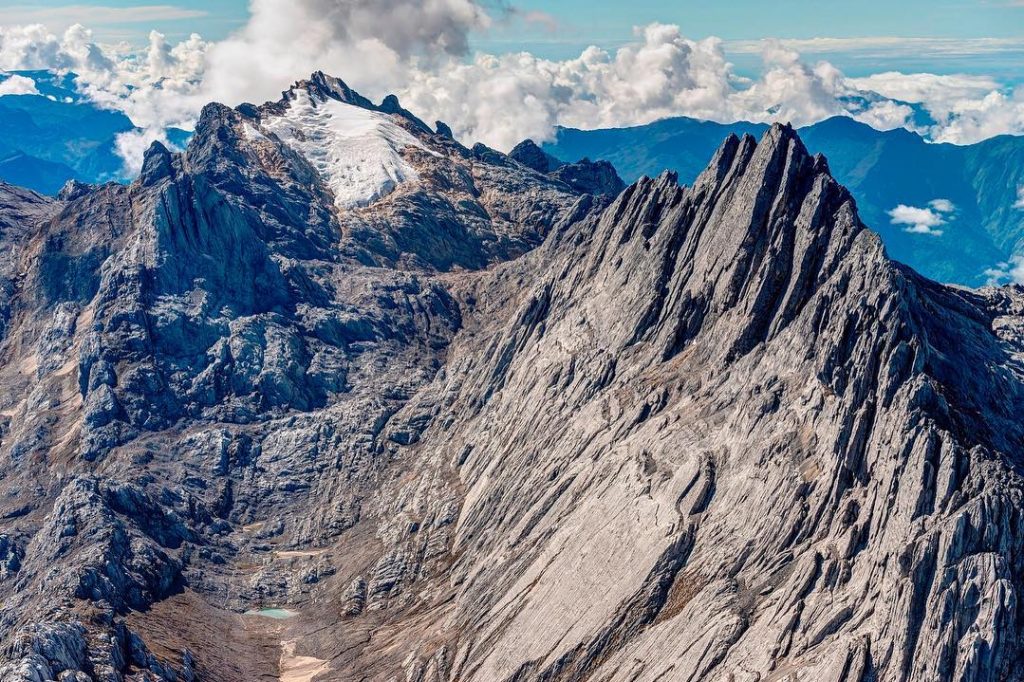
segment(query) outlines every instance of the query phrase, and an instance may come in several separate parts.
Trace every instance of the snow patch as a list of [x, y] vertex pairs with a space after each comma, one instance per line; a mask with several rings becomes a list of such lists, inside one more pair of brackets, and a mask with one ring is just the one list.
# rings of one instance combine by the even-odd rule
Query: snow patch
[[276, 134], [282, 141], [304, 157], [319, 173], [335, 196], [337, 206], [344, 209], [365, 206], [389, 194], [401, 183], [418, 179], [418, 173], [399, 153], [406, 147], [416, 147], [427, 151], [420, 141], [386, 115], [334, 100], [316, 101], [306, 91], [298, 91], [285, 114], [265, 121], [264, 128]]
[[266, 141], [268, 138], [254, 126], [250, 122], [243, 122], [243, 138], [250, 142], [259, 141]]

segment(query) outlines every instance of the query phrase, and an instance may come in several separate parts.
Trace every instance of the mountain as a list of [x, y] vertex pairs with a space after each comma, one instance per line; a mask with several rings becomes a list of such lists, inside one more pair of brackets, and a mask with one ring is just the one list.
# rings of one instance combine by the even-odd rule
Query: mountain
[[[972, 286], [982, 285], [992, 276], [985, 272], [1024, 253], [1024, 210], [1015, 208], [1024, 179], [1024, 137], [1001, 136], [970, 146], [930, 143], [908, 130], [879, 131], [846, 117], [838, 117], [801, 129], [800, 135], [812, 152], [825, 154], [837, 179], [852, 191], [865, 222], [880, 233], [891, 255], [933, 279]], [[552, 156], [570, 158], [589, 157], [609, 160], [628, 182], [645, 175], [653, 177], [666, 169], [679, 173], [682, 183], [693, 183], [726, 133], [764, 135], [766, 125], [743, 123], [726, 125], [677, 117], [634, 128], [587, 131], [560, 129], [554, 142], [542, 146]], [[936, 199], [952, 202], [953, 210], [946, 213], [931, 211], [943, 223], [928, 231], [908, 232], [908, 224], [894, 224], [889, 212], [901, 205], [927, 210]]]
[[67, 103], [76, 103], [86, 100], [79, 91], [76, 83], [77, 75], [72, 72], [60, 72], [38, 69], [34, 70], [18, 70], [7, 72], [0, 72], [0, 83], [4, 82], [11, 78], [16, 76], [29, 79], [34, 83], [35, 90], [38, 94], [51, 100]]
[[57, 193], [68, 181], [74, 179], [77, 175], [75, 171], [62, 163], [54, 163], [30, 156], [18, 150], [7, 150], [0, 148], [0, 178], [16, 178], [19, 185], [52, 195]]
[[[812, 152], [826, 154], [836, 178], [853, 192], [864, 221], [881, 234], [892, 257], [939, 281], [971, 286], [1007, 281], [1016, 258], [1024, 255], [1024, 214], [1018, 197], [1024, 182], [1024, 138], [1003, 136], [965, 147], [931, 143], [903, 129], [882, 133], [844, 116], [801, 129], [801, 135]], [[15, 72], [34, 81], [40, 96], [0, 96], [0, 180], [54, 196], [68, 180], [97, 184], [110, 181], [130, 182], [117, 146], [117, 137], [136, 129], [122, 113], [99, 108], [78, 92], [75, 75], [38, 71]], [[678, 173], [683, 183], [693, 183], [727, 134], [763, 136], [768, 126], [749, 123], [722, 124], [685, 118], [673, 118], [634, 128], [587, 131], [560, 129], [555, 140], [536, 151], [522, 147], [508, 156], [534, 169], [538, 161], [555, 173], [565, 159], [594, 159], [593, 165], [584, 171], [577, 166], [567, 171], [577, 175], [562, 181], [583, 183], [578, 189], [585, 191], [598, 183], [604, 193], [616, 194], [620, 186], [607, 183], [617, 171], [631, 183], [643, 175], [655, 177], [665, 168]], [[171, 146], [183, 149], [192, 133], [174, 129], [167, 131]], [[902, 223], [894, 224], [891, 212], [902, 205], [911, 209]], [[952, 210], [939, 213], [931, 205], [940, 200]], [[906, 222], [926, 214], [927, 224]]]
[[[33, 79], [40, 94], [0, 96], [0, 156], [0, 180], [54, 196], [69, 179], [91, 183], [126, 180], [124, 160], [117, 152], [117, 137], [138, 129], [122, 112], [103, 109], [84, 98], [77, 92], [74, 74], [58, 75], [44, 71], [19, 71], [14, 74]], [[171, 143], [184, 145], [189, 133], [172, 129], [169, 133]]]
[[513, 157], [456, 142], [442, 123], [430, 128], [391, 97], [376, 105], [332, 77], [316, 74], [265, 106], [207, 106], [185, 153], [153, 145], [140, 178], [130, 185], [70, 186], [55, 199], [0, 185], [0, 459], [0, 680], [47, 680], [405, 680], [409, 682], [752, 680], [1017, 680], [1024, 649], [1024, 471], [1023, 288], [946, 288], [893, 261], [859, 217], [853, 197], [789, 127], [773, 126], [761, 138], [729, 136], [690, 187], [670, 173], [638, 180], [614, 197], [600, 191], [613, 181], [594, 163], [547, 166], [529, 145]]
[[[67, 171], [63, 181], [74, 179], [93, 182], [110, 180], [120, 177], [123, 161], [116, 153], [115, 141], [117, 136], [135, 128], [127, 117], [118, 112], [102, 110], [89, 103], [51, 98], [41, 95], [0, 96], [0, 139], [5, 147], [27, 158], [26, 165], [51, 167], [57, 163]], [[21, 183], [48, 194], [56, 193], [53, 182], [35, 182], [31, 173], [22, 173], [20, 167], [5, 168], [0, 178], [11, 183]], [[62, 186], [61, 182], [55, 186], [57, 190]]]

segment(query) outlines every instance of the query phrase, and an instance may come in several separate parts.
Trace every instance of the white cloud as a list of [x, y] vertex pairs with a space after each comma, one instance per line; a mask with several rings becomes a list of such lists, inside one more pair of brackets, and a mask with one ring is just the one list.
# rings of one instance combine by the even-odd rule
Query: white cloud
[[892, 71], [847, 81], [855, 88], [877, 93], [887, 98], [921, 105], [935, 121], [934, 125], [922, 131], [935, 141], [969, 144], [1001, 134], [1024, 134], [1024, 88], [1019, 87], [1014, 90], [1006, 90], [992, 77], [968, 75], [903, 74]]
[[15, 95], [38, 95], [39, 92], [35, 81], [30, 78], [16, 74], [12, 74], [0, 83], [0, 96]]
[[994, 91], [979, 99], [960, 99], [939, 107], [929, 107], [933, 116], [939, 123], [932, 131], [932, 138], [936, 141], [962, 144], [976, 142], [1003, 134], [1024, 134], [1024, 87], [1019, 87], [1010, 93]]
[[925, 103], [943, 99], [950, 100], [983, 97], [994, 90], [1000, 90], [999, 82], [988, 76], [958, 74], [942, 75], [925, 73], [907, 74], [899, 72], [884, 72], [865, 77], [849, 79], [849, 83], [857, 89], [874, 92], [886, 97], [904, 102]]
[[449, 64], [438, 70], [415, 70], [399, 92], [409, 109], [449, 122], [460, 136], [506, 149], [528, 136], [540, 141], [549, 138], [556, 124], [584, 128], [634, 125], [679, 115], [722, 121], [783, 121], [803, 125], [846, 112], [838, 97], [845, 93], [841, 73], [829, 64], [804, 65], [797, 54], [775, 43], [766, 43], [763, 56], [765, 67], [762, 77], [750, 83], [736, 77], [717, 37], [696, 41], [684, 38], [676, 26], [653, 24], [638, 31], [638, 41], [611, 53], [591, 46], [577, 58], [564, 61], [543, 60], [526, 53], [499, 56], [479, 55], [470, 63]]
[[[77, 24], [58, 37], [41, 25], [0, 28], [0, 70], [47, 68], [78, 73], [78, 89], [100, 106], [122, 110], [146, 133], [124, 138], [127, 170], [140, 167], [140, 140], [155, 139], [169, 126], [190, 128], [203, 104], [216, 100], [231, 105], [277, 99], [288, 84], [318, 69], [337, 75], [373, 99], [395, 91], [409, 108], [427, 120], [444, 119], [465, 142], [481, 141], [505, 150], [525, 138], [549, 139], [558, 125], [588, 128], [633, 125], [678, 115], [728, 122], [739, 120], [809, 124], [835, 115], [848, 115], [880, 129], [920, 126], [919, 108], [931, 113], [936, 125], [920, 131], [939, 141], [971, 142], [999, 133], [1024, 132], [1024, 89], [1008, 92], [994, 79], [982, 76], [885, 73], [851, 80], [828, 61], [806, 63], [790, 41], [763, 41], [757, 44], [763, 60], [762, 74], [753, 80], [736, 76], [720, 39], [688, 40], [677, 26], [654, 24], [637, 30], [635, 41], [612, 52], [592, 46], [571, 60], [545, 60], [530, 53], [469, 55], [469, 37], [496, 23], [476, 0], [252, 0], [250, 21], [226, 40], [210, 45], [197, 36], [173, 46], [156, 32], [142, 52], [98, 46], [88, 31]], [[525, 17], [505, 8], [505, 18], [541, 22], [544, 17]]]
[[913, 128], [912, 121], [915, 113], [913, 108], [909, 105], [887, 100], [870, 103], [864, 110], [854, 113], [853, 118], [878, 130], [886, 131], [901, 128]]
[[731, 77], [731, 67], [723, 56], [718, 39], [695, 41], [684, 39], [675, 26], [653, 25], [643, 29], [636, 44], [624, 47], [613, 54], [597, 48], [589, 48], [576, 59], [561, 61], [544, 60], [526, 53], [499, 56], [479, 55], [470, 63], [450, 63], [438, 70], [417, 70], [411, 74], [410, 82], [398, 90], [409, 108], [449, 122], [460, 136], [506, 149], [527, 137], [547, 139], [557, 124], [588, 128], [648, 122], [684, 111], [695, 117], [719, 119], [732, 118], [740, 111]]
[[199, 85], [207, 66], [205, 54], [209, 45], [196, 35], [174, 46], [169, 45], [163, 35], [152, 31], [146, 51], [120, 54], [95, 44], [90, 31], [79, 25], [73, 26], [58, 37], [39, 24], [21, 27], [0, 27], [0, 70], [47, 69], [77, 74], [76, 84], [82, 95], [101, 107], [124, 112], [144, 133], [128, 133], [119, 140], [118, 148], [125, 160], [125, 172], [130, 175], [141, 169], [143, 149], [139, 140], [164, 139], [169, 127], [191, 128], [200, 108], [207, 100], [199, 93]]
[[115, 148], [117, 153], [125, 162], [124, 173], [130, 177], [138, 174], [142, 168], [145, 153], [154, 142], [159, 142], [169, 148], [174, 148], [169, 140], [165, 129], [157, 127], [149, 127], [125, 132], [118, 134], [115, 139]]
[[1024, 210], [1024, 185], [1018, 187], [1017, 194], [1017, 201], [1013, 205], [1013, 209]]
[[491, 17], [473, 0], [330, 0], [251, 0], [251, 17], [246, 26], [230, 38], [213, 46], [208, 56], [209, 66], [204, 83], [204, 93], [232, 104], [244, 100], [261, 101], [278, 96], [285, 85], [318, 69], [332, 73], [364, 89], [383, 91], [396, 90], [413, 71], [431, 70], [453, 58], [461, 58], [469, 52], [469, 32], [488, 28]]
[[[414, 0], [254, 0], [250, 23], [234, 37], [211, 48], [203, 90], [209, 98], [234, 103], [275, 98], [285, 84], [318, 68], [340, 76], [371, 97], [397, 91], [407, 106], [427, 119], [445, 119], [462, 138], [506, 149], [525, 138], [549, 139], [556, 125], [590, 128], [634, 125], [679, 115], [729, 122], [739, 120], [809, 124], [836, 115], [850, 115], [879, 129], [916, 128], [914, 103], [933, 113], [938, 125], [922, 132], [947, 141], [972, 142], [996, 129], [1002, 132], [1024, 132], [1024, 124], [990, 106], [982, 111], [972, 111], [970, 105], [1001, 91], [999, 82], [987, 77], [888, 73], [865, 79], [849, 79], [829, 62], [805, 63], [795, 48], [841, 47], [833, 42], [762, 41], [756, 44], [765, 65], [761, 76], [751, 81], [736, 76], [720, 39], [687, 40], [677, 26], [654, 24], [637, 30], [636, 41], [612, 52], [590, 46], [576, 58], [559, 61], [542, 59], [528, 53], [466, 57], [469, 33], [490, 27], [493, 21], [474, 0], [437, 0], [425, 4]], [[972, 49], [998, 50], [1024, 46], [1024, 40], [975, 40]], [[932, 49], [955, 50], [954, 44], [933, 42]], [[875, 39], [880, 44], [900, 44], [902, 39]]]
[[[831, 37], [804, 39], [784, 39], [779, 42], [789, 48], [803, 53], [818, 54], [841, 53], [856, 53], [861, 56], [887, 57], [902, 56], [968, 56], [1024, 52], [1024, 38], [950, 38], [883, 36], [867, 36], [853, 38]], [[758, 53], [760, 41], [746, 40], [742, 41], [730, 41], [725, 45], [732, 53]]]
[[950, 201], [942, 199], [937, 199], [929, 203], [929, 208], [921, 208], [901, 204], [888, 212], [892, 224], [905, 226], [903, 230], [909, 233], [940, 236], [945, 232], [939, 228], [948, 222], [943, 214], [949, 214], [956, 209]]
[[[740, 120], [810, 124], [832, 116], [847, 115], [883, 131], [906, 127], [938, 140], [969, 144], [1001, 133], [1024, 133], [1024, 117], [1014, 97], [999, 90], [999, 83], [988, 77], [887, 73], [863, 79], [849, 79], [829, 62], [805, 63], [797, 52], [778, 41], [761, 42], [764, 68], [760, 77], [749, 82], [736, 76], [718, 39], [687, 40], [675, 26], [651, 25], [638, 34], [638, 41], [613, 53], [591, 47], [575, 59], [557, 62], [540, 59], [528, 54], [479, 55], [472, 61], [432, 70], [412, 69], [398, 89], [413, 110], [448, 121], [460, 135], [505, 149], [524, 137], [549, 138], [555, 124], [586, 128], [637, 125], [670, 116], [682, 115], [725, 122]], [[930, 113], [936, 124], [921, 129], [913, 104]]]
[[1024, 257], [1019, 256], [1015, 256], [1008, 261], [999, 263], [995, 267], [985, 270], [984, 274], [987, 279], [987, 285], [992, 286], [1000, 286], [1008, 283], [1019, 284], [1024, 284]]

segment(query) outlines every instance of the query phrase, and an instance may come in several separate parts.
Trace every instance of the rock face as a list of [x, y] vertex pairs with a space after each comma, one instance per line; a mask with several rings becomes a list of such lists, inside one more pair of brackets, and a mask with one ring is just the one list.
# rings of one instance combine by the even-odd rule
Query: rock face
[[[334, 79], [318, 73], [267, 106], [208, 107], [185, 154], [150, 149], [141, 178], [131, 186], [77, 187], [55, 200], [0, 187], [4, 327], [0, 362], [0, 680], [403, 680], [410, 682], [565, 680], [973, 680], [1017, 680], [1024, 649], [1024, 499], [1022, 495], [1024, 292], [1014, 288], [974, 291], [941, 287], [890, 261], [821, 157], [810, 157], [792, 129], [776, 125], [762, 139], [729, 137], [692, 188], [666, 173], [607, 196], [617, 180], [585, 161], [566, 176], [516, 155], [460, 146], [441, 125], [435, 133], [391, 98], [376, 106]], [[356, 168], [339, 119], [371, 135], [354, 146], [374, 150]], [[286, 608], [279, 623], [242, 612]]]
[[[1020, 187], [1024, 186], [1024, 137], [1003, 135], [969, 145], [934, 143], [907, 129], [880, 131], [846, 116], [837, 116], [800, 129], [799, 135], [810, 151], [827, 155], [833, 175], [853, 193], [862, 219], [880, 234], [891, 257], [938, 281], [978, 287], [992, 279], [994, 265], [1024, 254], [1024, 212], [1015, 208]], [[566, 159], [587, 156], [611, 162], [627, 182], [668, 169], [678, 172], [681, 182], [691, 184], [702, 171], [724, 137], [731, 133], [764, 136], [768, 125], [743, 122], [723, 124], [678, 116], [635, 127], [598, 130], [557, 129], [554, 140], [543, 144], [542, 152]], [[889, 212], [900, 204], [927, 208], [934, 199], [944, 199], [953, 204], [956, 213], [947, 214], [944, 233], [923, 234], [905, 230], [906, 225], [894, 224]]]
[[605, 161], [592, 162], [589, 158], [585, 158], [575, 163], [565, 163], [546, 153], [531, 140], [525, 140], [510, 151], [509, 158], [548, 177], [558, 180], [568, 185], [578, 192], [597, 195], [616, 196], [625, 188], [625, 184], [618, 175], [612, 165]]

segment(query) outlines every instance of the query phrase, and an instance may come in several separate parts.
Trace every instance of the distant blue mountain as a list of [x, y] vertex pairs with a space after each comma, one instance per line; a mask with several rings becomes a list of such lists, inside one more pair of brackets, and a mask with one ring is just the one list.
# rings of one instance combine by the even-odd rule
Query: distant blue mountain
[[[77, 93], [73, 74], [60, 75], [44, 71], [20, 71], [15, 73], [35, 80], [39, 95], [18, 95], [0, 96], [0, 180], [48, 194], [55, 194], [67, 181], [72, 179], [90, 183], [125, 180], [122, 160], [116, 153], [116, 136], [136, 129], [130, 119], [120, 112], [101, 109]], [[170, 141], [176, 146], [187, 141], [189, 133], [169, 130]], [[11, 74], [0, 74], [1, 83]]]
[[[45, 162], [62, 164], [71, 169], [76, 180], [99, 181], [114, 179], [120, 175], [123, 161], [115, 152], [116, 135], [135, 129], [130, 120], [121, 113], [103, 110], [87, 103], [55, 101], [43, 96], [23, 96], [0, 96], [0, 140], [6, 146]], [[4, 177], [9, 182], [20, 185], [17, 178]]]
[[[940, 281], [976, 286], [986, 282], [985, 270], [1024, 252], [1024, 211], [1014, 207], [1019, 187], [1024, 186], [1024, 137], [1002, 136], [969, 146], [930, 143], [914, 133], [902, 129], [882, 132], [846, 117], [836, 117], [798, 131], [810, 150], [826, 155], [834, 175], [854, 193], [863, 220], [882, 235], [891, 256]], [[554, 142], [542, 146], [546, 152], [560, 159], [596, 158], [610, 161], [628, 183], [644, 175], [654, 176], [666, 169], [677, 172], [682, 183], [691, 183], [729, 133], [762, 136], [767, 126], [749, 123], [722, 124], [675, 117], [640, 127], [588, 131], [560, 129]], [[900, 204], [923, 208], [936, 199], [950, 200], [956, 211], [943, 215], [942, 235], [908, 233], [903, 225], [893, 225], [888, 212]]]
[[75, 171], [66, 165], [43, 160], [16, 150], [0, 150], [0, 179], [7, 178], [16, 178], [19, 182], [20, 186], [30, 188], [45, 194], [55, 194], [71, 179], [77, 177]]

